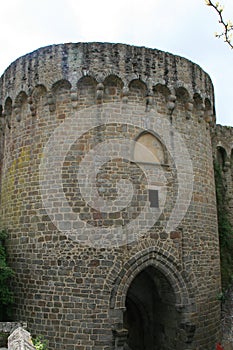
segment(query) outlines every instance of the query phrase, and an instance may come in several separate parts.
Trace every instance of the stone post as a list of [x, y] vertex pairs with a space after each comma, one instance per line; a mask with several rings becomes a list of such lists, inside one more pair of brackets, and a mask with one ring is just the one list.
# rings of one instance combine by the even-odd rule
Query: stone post
[[8, 349], [11, 350], [35, 350], [35, 347], [33, 346], [30, 333], [21, 327], [18, 327], [18, 328], [14, 330], [12, 334], [9, 336], [8, 341]]

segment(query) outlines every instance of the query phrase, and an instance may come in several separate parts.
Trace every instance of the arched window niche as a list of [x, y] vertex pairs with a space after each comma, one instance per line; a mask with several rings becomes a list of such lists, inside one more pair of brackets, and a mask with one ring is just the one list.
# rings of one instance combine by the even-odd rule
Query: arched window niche
[[[144, 168], [145, 166], [149, 172], [152, 167], [156, 167], [159, 172], [160, 166], [166, 166], [168, 165], [165, 148], [159, 138], [149, 131], [145, 131], [138, 135], [135, 141], [133, 158], [136, 163], [142, 163]], [[150, 207], [159, 209], [164, 202], [164, 192], [165, 184], [162, 180], [161, 176], [157, 176], [148, 186], [148, 198], [150, 203]]]
[[133, 155], [135, 162], [152, 163], [164, 165], [167, 164], [167, 161], [164, 149], [164, 147], [160, 140], [155, 135], [150, 132], [143, 132], [136, 138], [135, 142], [134, 153]]
[[226, 151], [223, 147], [219, 146], [218, 145], [216, 152], [216, 158], [217, 162], [219, 165], [222, 171], [224, 168], [227, 156], [227, 152]]

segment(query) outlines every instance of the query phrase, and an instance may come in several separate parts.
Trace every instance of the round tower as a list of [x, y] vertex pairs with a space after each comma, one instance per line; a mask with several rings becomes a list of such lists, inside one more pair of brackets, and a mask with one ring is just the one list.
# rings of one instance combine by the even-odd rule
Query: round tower
[[220, 335], [220, 307], [217, 296], [220, 291], [220, 276], [215, 194], [210, 128], [215, 123], [213, 86], [209, 77], [199, 66], [181, 57], [156, 50], [119, 44], [95, 43], [69, 43], [42, 48], [18, 59], [5, 71], [0, 81], [1, 129], [1, 223], [9, 234], [9, 249], [10, 262], [16, 273], [14, 283], [16, 319], [26, 321], [32, 334], [40, 334], [49, 340], [50, 349], [114, 350], [127, 348], [142, 350], [162, 349], [166, 350], [203, 348], [211, 350]]

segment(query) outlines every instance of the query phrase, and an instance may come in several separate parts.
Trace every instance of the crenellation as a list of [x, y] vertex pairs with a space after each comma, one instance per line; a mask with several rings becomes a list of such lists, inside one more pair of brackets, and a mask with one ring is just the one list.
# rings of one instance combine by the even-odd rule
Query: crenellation
[[[47, 95], [47, 100], [51, 114], [56, 110], [56, 99], [57, 94], [62, 94], [62, 90], [70, 91], [70, 95], [66, 97], [72, 101], [73, 108], [77, 108], [78, 105], [85, 106], [87, 97], [89, 101], [89, 105], [94, 105], [98, 100], [98, 103], [114, 101], [120, 101], [124, 103], [130, 102], [135, 100], [135, 96], [137, 96], [138, 102], [142, 103], [148, 111], [152, 108], [160, 108], [156, 111], [162, 113], [165, 107], [165, 103], [159, 100], [162, 98], [166, 101], [168, 110], [172, 113], [177, 103], [182, 103], [182, 95], [185, 102], [182, 107], [187, 111], [186, 119], [190, 119], [190, 112], [192, 112], [193, 106], [199, 111], [198, 116], [199, 123], [203, 118], [208, 123], [214, 123], [214, 118], [210, 100], [206, 98], [204, 103], [201, 97], [195, 94], [193, 98], [189, 97], [189, 92], [182, 87], [177, 88], [175, 94], [168, 95], [170, 90], [166, 86], [158, 84], [151, 91], [147, 85], [140, 80], [132, 80], [126, 89], [122, 81], [117, 77], [111, 88], [109, 84], [112, 78], [111, 74], [101, 83], [97, 83], [93, 77], [86, 77], [81, 79], [77, 84], [78, 88], [71, 90], [71, 85], [68, 81], [60, 80], [53, 84], [51, 92], [47, 92], [46, 87], [42, 85], [36, 86], [29, 95], [23, 90], [16, 96], [15, 101], [11, 102], [11, 98], [7, 96], [3, 113], [7, 120], [8, 127], [10, 127], [10, 121], [13, 110], [16, 122], [21, 122], [21, 109], [27, 100], [32, 117], [37, 115], [37, 100]], [[87, 94], [88, 85], [90, 90]]]
[[[213, 91], [212, 83], [206, 74], [203, 80], [203, 71], [197, 66], [192, 64], [191, 62], [180, 57], [158, 51], [159, 56], [166, 55], [169, 69], [168, 71], [171, 77], [167, 82], [161, 74], [161, 68], [152, 73], [148, 66], [148, 62], [152, 62], [159, 57], [155, 54], [156, 50], [141, 48], [137, 49], [143, 51], [143, 60], [139, 59], [140, 65], [140, 72], [141, 74], [141, 67], [145, 64], [147, 68], [145, 75], [140, 74], [133, 70], [136, 64], [139, 68], [138, 57], [141, 58], [142, 52], [138, 55], [134, 52], [133, 47], [117, 44], [116, 47], [119, 51], [119, 54], [122, 58], [122, 64], [119, 69], [114, 63], [114, 57], [108, 54], [107, 65], [105, 63], [106, 58], [104, 55], [104, 68], [102, 65], [101, 55], [96, 47], [111, 48], [111, 44], [91, 43], [87, 45], [90, 49], [89, 54], [93, 54], [91, 62], [86, 54], [83, 43], [76, 44], [63, 44], [66, 48], [66, 55], [59, 45], [40, 49], [15, 61], [8, 69], [2, 79], [1, 86], [4, 86], [4, 91], [8, 90], [7, 84], [14, 79], [15, 83], [20, 82], [20, 85], [13, 86], [9, 85], [10, 91], [28, 90], [28, 86], [33, 87], [34, 83], [45, 85], [49, 90], [54, 83], [54, 81], [67, 80], [71, 82], [72, 87], [75, 87], [74, 74], [76, 71], [77, 81], [83, 76], [87, 75], [94, 76], [99, 75], [98, 81], [102, 82], [106, 76], [112, 75], [119, 75], [120, 79], [127, 79], [128, 82], [134, 79], [139, 79], [145, 82], [152, 78], [154, 82], [161, 80], [166, 81], [167, 86], [175, 84], [185, 86], [192, 96], [197, 90], [197, 85], [202, 94], [209, 94], [210, 98]], [[129, 51], [129, 57], [128, 64], [131, 68], [131, 71], [125, 75], [126, 71], [124, 66], [128, 60], [123, 59], [126, 47]], [[67, 61], [65, 65], [67, 67], [64, 71], [64, 63], [60, 65], [55, 63], [56, 59], [64, 62], [64, 57]], [[180, 69], [180, 78], [175, 78], [177, 67]], [[35, 68], [39, 78], [35, 80], [34, 73]], [[26, 66], [29, 60], [31, 68], [27, 71]], [[7, 76], [12, 73], [12, 80]], [[191, 71], [194, 66], [195, 74]], [[95, 71], [98, 66], [99, 74]], [[76, 58], [76, 56], [79, 49], [79, 54]], [[78, 64], [81, 67], [77, 70]], [[185, 70], [187, 74], [182, 74]], [[199, 77], [197, 72], [201, 72]], [[164, 59], [162, 64], [164, 68]], [[193, 84], [190, 81], [195, 80]], [[5, 82], [4, 77], [7, 77]]]

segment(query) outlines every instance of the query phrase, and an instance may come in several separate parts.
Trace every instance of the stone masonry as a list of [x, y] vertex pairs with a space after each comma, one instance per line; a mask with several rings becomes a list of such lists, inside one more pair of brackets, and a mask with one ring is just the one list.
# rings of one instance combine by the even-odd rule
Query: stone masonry
[[[214, 94], [211, 79], [200, 67], [184, 58], [156, 50], [119, 44], [95, 43], [69, 43], [42, 48], [20, 58], [10, 65], [0, 79], [1, 149], [1, 224], [9, 233], [8, 248], [11, 266], [15, 269], [14, 289], [16, 298], [15, 319], [26, 321], [31, 334], [41, 334], [49, 341], [50, 349], [83, 350], [110, 350], [131, 348], [139, 350], [212, 349], [220, 337], [220, 304], [217, 298], [221, 287], [212, 144], [211, 137], [216, 132], [221, 137], [220, 127], [215, 124]], [[226, 167], [232, 157], [233, 144], [229, 144], [226, 136]], [[233, 135], [230, 127], [225, 135]], [[232, 179], [229, 174], [229, 183], [232, 190]]]
[[214, 157], [219, 163], [221, 168], [224, 181], [225, 190], [227, 199], [226, 198], [226, 203], [229, 215], [232, 224], [233, 226], [233, 128], [228, 126], [217, 125], [213, 130], [212, 135], [213, 151]]

